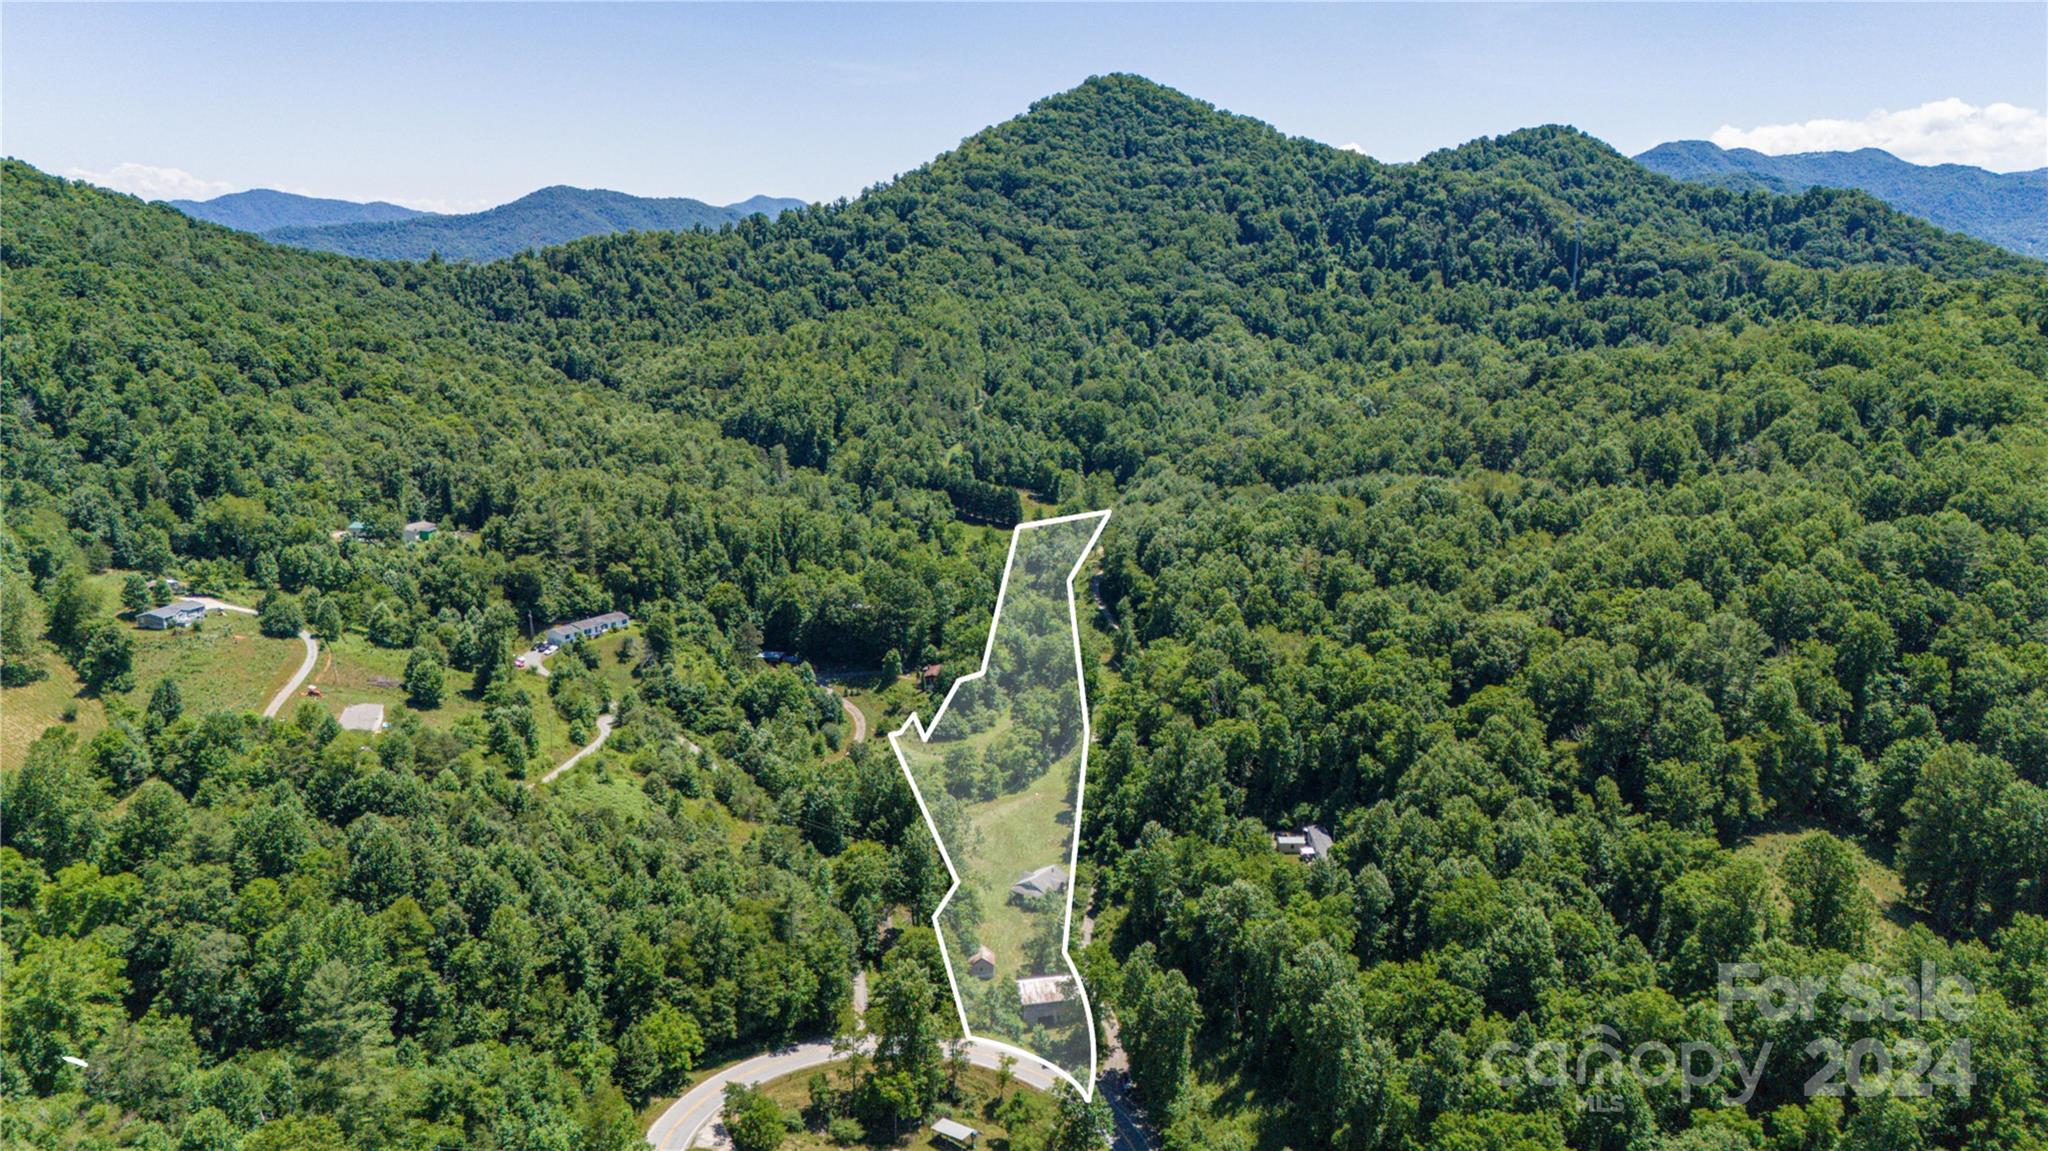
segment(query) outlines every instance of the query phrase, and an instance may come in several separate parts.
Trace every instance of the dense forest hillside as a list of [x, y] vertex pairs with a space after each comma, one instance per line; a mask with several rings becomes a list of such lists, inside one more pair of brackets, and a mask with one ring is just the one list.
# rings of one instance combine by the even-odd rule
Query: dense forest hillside
[[209, 200], [169, 200], [164, 202], [189, 216], [244, 231], [263, 232], [286, 227], [313, 227], [344, 224], [377, 223], [408, 219], [427, 213], [382, 201], [362, 202], [307, 196], [267, 189], [255, 189], [220, 196]]
[[[409, 706], [383, 736], [344, 732], [312, 701], [279, 720], [188, 713], [171, 687], [82, 741], [60, 724], [4, 770], [7, 1138], [27, 1146], [627, 1147], [636, 1106], [674, 1092], [691, 1067], [844, 1025], [854, 969], [877, 966], [884, 1027], [924, 1036], [953, 1020], [927, 922], [945, 877], [887, 747], [849, 743], [814, 676], [753, 658], [765, 646], [830, 666], [967, 669], [980, 657], [1008, 525], [1023, 515], [1110, 507], [1087, 657], [1095, 716], [1080, 878], [1097, 930], [1077, 961], [1118, 1023], [1137, 1092], [1171, 1148], [2026, 1148], [2048, 1139], [2048, 280], [2041, 265], [1916, 221], [1857, 191], [1741, 192], [1668, 181], [1570, 128], [1535, 128], [1392, 166], [1281, 134], [1132, 76], [1097, 78], [858, 198], [708, 232], [620, 233], [479, 265], [376, 263], [282, 248], [9, 163], [0, 200], [7, 532], [0, 534], [0, 665], [9, 691], [74, 675], [88, 693], [121, 678], [124, 628], [88, 591], [101, 569], [169, 574], [293, 607], [320, 636], [362, 637], [462, 674], [480, 718], [444, 728]], [[570, 662], [562, 688], [509, 671], [523, 625], [612, 608], [636, 619], [614, 734], [596, 767], [529, 789], [534, 714], [600, 690]], [[877, 1130], [939, 1107], [942, 1074], [895, 1043], [876, 1073], [815, 1109]], [[1857, 1015], [1856, 974], [1969, 981], [1961, 1005]], [[1723, 995], [1724, 963], [1812, 989], [1802, 1013]], [[1270, 833], [1315, 822], [1335, 844], [1312, 866], [1275, 853]], [[1072, 1125], [1025, 1126], [1012, 1147], [1061, 1146]], [[1648, 1045], [1716, 1058], [1675, 1076]], [[390, 538], [414, 517], [445, 528], [424, 545]]]
[[1665, 143], [1635, 157], [1645, 167], [1673, 178], [1737, 189], [1797, 194], [1815, 186], [1863, 190], [1909, 214], [2034, 258], [2048, 258], [2048, 168], [2002, 174], [1963, 164], [1917, 165], [1877, 148], [1770, 156], [1747, 148], [1723, 149], [1708, 141], [1693, 140]]
[[406, 219], [263, 228], [266, 239], [290, 246], [378, 259], [490, 261], [524, 251], [588, 237], [626, 231], [684, 231], [701, 228], [715, 229], [758, 213], [771, 217], [803, 203], [799, 200], [759, 196], [723, 208], [687, 198], [645, 198], [612, 191], [553, 186], [483, 212], [453, 215], [413, 215]]

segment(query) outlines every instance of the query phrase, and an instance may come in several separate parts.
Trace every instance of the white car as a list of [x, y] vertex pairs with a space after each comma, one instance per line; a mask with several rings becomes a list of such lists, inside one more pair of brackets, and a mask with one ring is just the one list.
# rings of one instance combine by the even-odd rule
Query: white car
[[515, 658], [514, 663], [516, 669], [524, 669], [527, 665], [527, 661], [526, 656], [522, 655]]

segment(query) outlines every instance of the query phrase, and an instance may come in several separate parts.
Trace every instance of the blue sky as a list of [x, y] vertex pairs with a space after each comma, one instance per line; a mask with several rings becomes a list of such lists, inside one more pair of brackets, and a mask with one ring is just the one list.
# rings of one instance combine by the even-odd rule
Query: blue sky
[[258, 186], [451, 210], [477, 209], [556, 182], [724, 202], [762, 193], [828, 200], [889, 178], [1096, 72], [1134, 71], [1279, 128], [1394, 160], [1540, 122], [1570, 122], [1631, 153], [1668, 139], [1712, 137], [1778, 151], [1876, 143], [1923, 162], [1954, 159], [2008, 169], [2048, 165], [2048, 5], [1814, 5], [1318, 6], [300, 5], [135, 6], [6, 4], [0, 11], [0, 149], [45, 169], [153, 194], [207, 194]]

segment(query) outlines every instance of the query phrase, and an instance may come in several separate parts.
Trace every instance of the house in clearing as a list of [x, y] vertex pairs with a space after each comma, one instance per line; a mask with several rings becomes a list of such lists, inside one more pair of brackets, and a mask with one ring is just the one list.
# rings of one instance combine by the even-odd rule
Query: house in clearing
[[972, 1148], [976, 1146], [980, 1134], [978, 1130], [950, 1118], [940, 1118], [933, 1123], [933, 1133], [935, 1138], [955, 1147]]
[[1035, 900], [1065, 889], [1068, 879], [1063, 869], [1055, 865], [1047, 865], [1027, 874], [1014, 883], [1009, 890], [1013, 896], [1029, 900]]
[[1024, 978], [1017, 980], [1021, 1016], [1027, 1024], [1050, 1024], [1059, 1022], [1066, 1014], [1071, 1001], [1069, 977], [1061, 975], [1050, 975]]
[[630, 618], [626, 613], [614, 611], [590, 617], [570, 621], [550, 627], [543, 635], [544, 642], [561, 646], [581, 640], [594, 638], [611, 631], [626, 627], [630, 622]]
[[976, 979], [991, 980], [995, 974], [996, 960], [993, 951], [984, 944], [976, 952], [969, 962], [969, 971]]
[[195, 600], [181, 599], [166, 605], [139, 612], [136, 617], [137, 626], [149, 630], [166, 630], [193, 625], [203, 619], [206, 610], [205, 605]]
[[438, 525], [432, 521], [419, 520], [410, 522], [404, 525], [401, 532], [401, 540], [406, 543], [411, 543], [432, 538], [438, 529]]
[[1311, 862], [1328, 857], [1332, 846], [1332, 838], [1326, 830], [1316, 825], [1309, 825], [1303, 828], [1303, 835], [1306, 840], [1306, 848], [1300, 855], [1305, 862]]
[[1328, 856], [1334, 840], [1326, 830], [1316, 825], [1306, 825], [1298, 833], [1290, 832], [1276, 833], [1273, 838], [1275, 850], [1281, 854], [1294, 856], [1304, 863], [1311, 863]]

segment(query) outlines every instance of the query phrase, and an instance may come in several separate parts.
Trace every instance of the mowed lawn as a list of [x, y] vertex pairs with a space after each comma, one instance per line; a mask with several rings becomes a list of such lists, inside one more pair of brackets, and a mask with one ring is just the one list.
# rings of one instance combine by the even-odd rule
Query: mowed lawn
[[[320, 689], [319, 705], [337, 719], [345, 708], [359, 704], [383, 705], [387, 722], [407, 708], [403, 676], [410, 649], [387, 649], [372, 644], [363, 635], [352, 633], [322, 643], [320, 656], [308, 685]], [[482, 705], [465, 694], [473, 678], [469, 672], [445, 672], [443, 698], [440, 707], [417, 713], [428, 728], [447, 729], [465, 717], [482, 717]], [[296, 703], [287, 707], [287, 714], [298, 707]]]

